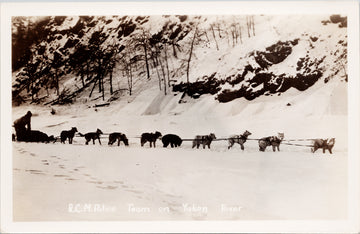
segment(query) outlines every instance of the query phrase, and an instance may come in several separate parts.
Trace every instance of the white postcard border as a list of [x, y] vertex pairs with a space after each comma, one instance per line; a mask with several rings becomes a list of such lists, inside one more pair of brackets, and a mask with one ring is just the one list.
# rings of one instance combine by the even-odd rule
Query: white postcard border
[[[360, 118], [359, 111], [359, 24], [359, 4], [355, 1], [304, 1], [300, 2], [286, 1], [266, 1], [242, 2], [230, 1], [228, 2], [112, 2], [106, 3], [84, 2], [70, 3], [72, 2], [54, 3], [39, 2], [33, 3], [1, 3], [1, 10], [1, 158], [1, 232], [87, 232], [222, 232], [295, 232], [299, 233], [314, 232], [359, 232], [359, 154], [359, 122]], [[348, 167], [349, 207], [349, 215], [347, 220], [336, 221], [332, 220], [324, 221], [231, 221], [182, 221], [166, 222], [152, 221], [140, 222], [136, 221], [130, 222], [12, 222], [12, 149], [6, 145], [11, 145], [11, 32], [11, 16], [52, 15], [131, 15], [140, 14], [152, 15], [175, 14], [307, 14], [336, 14], [334, 13], [348, 15], [348, 35], [349, 87], [348, 91], [349, 109], [348, 119], [349, 127], [349, 162]]]

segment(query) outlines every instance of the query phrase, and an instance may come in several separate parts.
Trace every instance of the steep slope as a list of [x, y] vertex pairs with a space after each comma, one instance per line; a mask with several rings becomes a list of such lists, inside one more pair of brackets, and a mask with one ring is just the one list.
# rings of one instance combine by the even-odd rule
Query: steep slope
[[[46, 17], [43, 29], [47, 36], [31, 46], [32, 55], [23, 69], [13, 74], [14, 81], [13, 98], [14, 102], [30, 101], [41, 102], [55, 100], [55, 103], [76, 102], [94, 104], [126, 98], [130, 102], [148, 87], [158, 86], [160, 91], [168, 94], [172, 90], [181, 94], [183, 98], [179, 103], [184, 103], [187, 96], [197, 98], [203, 94], [211, 94], [218, 102], [228, 102], [240, 98], [252, 100], [261, 96], [273, 96], [289, 91], [293, 88], [302, 91], [319, 82], [325, 85], [331, 79], [347, 81], [347, 44], [346, 27], [329, 16], [155, 16], [84, 16], [62, 17]], [[190, 63], [189, 61], [190, 48], [193, 48]], [[186, 69], [189, 63], [189, 77]]]
[[[221, 102], [226, 102], [242, 97], [251, 100], [262, 95], [271, 95], [285, 92], [292, 87], [302, 91], [313, 85], [318, 81], [325, 82], [334, 78], [347, 81], [346, 63], [347, 43], [346, 29], [333, 24], [324, 26], [321, 21], [321, 17], [306, 18], [298, 16], [285, 18], [284, 23], [280, 21], [281, 17], [276, 17], [269, 21], [270, 29], [264, 28], [255, 36], [249, 39], [242, 45], [238, 45], [228, 52], [214, 58], [205, 53], [194, 69], [199, 80], [189, 87], [186, 83], [175, 86], [176, 91], [186, 91], [191, 96], [198, 95], [198, 86], [209, 86], [209, 90], [201, 90], [200, 94], [205, 93], [218, 94], [216, 98]], [[301, 25], [289, 33], [290, 28], [297, 27], [296, 23]], [[209, 73], [207, 67], [217, 67]], [[206, 76], [200, 74], [207, 74]]]

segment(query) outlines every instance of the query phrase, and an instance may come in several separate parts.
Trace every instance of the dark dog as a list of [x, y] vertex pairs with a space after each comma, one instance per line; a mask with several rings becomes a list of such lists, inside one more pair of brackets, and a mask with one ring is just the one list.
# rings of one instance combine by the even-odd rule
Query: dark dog
[[181, 146], [182, 142], [182, 140], [179, 136], [172, 134], [167, 134], [162, 137], [163, 147], [167, 147], [170, 143], [171, 147], [171, 148]]
[[62, 141], [60, 142], [65, 144], [66, 139], [70, 140], [69, 141], [69, 144], [72, 144], [73, 139], [75, 135], [75, 131], [76, 132], [78, 131], [76, 127], [72, 127], [71, 130], [67, 131], [66, 130], [62, 131], [60, 135], [61, 140]]
[[258, 142], [259, 144], [259, 150], [263, 152], [264, 152], [267, 146], [272, 146], [274, 152], [276, 151], [276, 147], [278, 151], [280, 151], [280, 147], [279, 149], [280, 144], [284, 138], [284, 133], [278, 133], [278, 135], [277, 136], [273, 136], [261, 138]]
[[79, 132], [79, 134], [80, 136], [85, 137], [86, 141], [86, 143], [84, 144], [88, 145], [88, 142], [91, 140], [93, 140], [93, 144], [95, 144], [95, 140], [98, 139], [99, 141], [99, 143], [101, 146], [100, 135], [104, 133], [99, 129], [98, 128], [96, 132], [85, 133], [87, 134], [84, 135]]
[[231, 136], [228, 140], [229, 144], [228, 149], [230, 149], [234, 144], [235, 143], [241, 144], [240, 145], [242, 150], [244, 150], [244, 144], [246, 141], [249, 135], [251, 135], [251, 133], [250, 132], [246, 130], [242, 135], [235, 135]]
[[149, 141], [150, 143], [150, 147], [151, 149], [153, 143], [155, 149], [156, 146], [155, 143], [157, 139], [158, 138], [162, 136], [163, 135], [159, 132], [157, 131], [154, 133], [143, 133], [141, 136], [141, 146], [144, 146], [145, 143]]
[[193, 148], [196, 146], [198, 149], [201, 143], [202, 144], [204, 149], [205, 149], [206, 144], [210, 150], [210, 145], [213, 140], [217, 138], [216, 137], [214, 133], [210, 133], [209, 135], [199, 135], [195, 136], [195, 140], [194, 138], [193, 143], [192, 149]]
[[120, 146], [120, 141], [124, 141], [123, 142], [126, 146], [130, 145], [128, 144], [128, 140], [126, 136], [127, 135], [118, 132], [114, 132], [109, 135], [109, 140], [108, 145], [112, 145], [117, 139], [118, 141], [118, 146]]
[[50, 136], [50, 137], [46, 134], [40, 131], [35, 130], [30, 130], [26, 136], [25, 141], [28, 142], [42, 142], [49, 143], [51, 141], [55, 141], [55, 139], [53, 135]]
[[313, 142], [313, 148], [310, 150], [314, 153], [317, 149], [322, 148], [323, 150], [323, 152], [324, 154], [326, 149], [329, 150], [330, 154], [332, 154], [332, 149], [334, 146], [335, 142], [335, 138], [332, 138], [328, 139], [315, 139]]

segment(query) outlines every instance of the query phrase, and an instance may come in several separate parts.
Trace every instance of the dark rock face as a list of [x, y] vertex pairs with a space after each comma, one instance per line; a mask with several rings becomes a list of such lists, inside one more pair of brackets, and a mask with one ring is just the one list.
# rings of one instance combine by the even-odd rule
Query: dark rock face
[[[268, 68], [275, 64], [283, 62], [292, 52], [292, 48], [298, 44], [299, 39], [293, 39], [295, 40], [282, 42], [280, 41], [273, 45], [267, 47], [265, 51], [253, 51], [249, 56], [254, 58], [259, 67], [255, 68], [249, 64], [245, 66], [241, 72], [229, 76], [223, 80], [215, 79], [216, 73], [213, 73], [210, 77], [205, 76], [199, 81], [187, 84], [183, 83], [173, 86], [173, 91], [178, 92], [183, 92], [193, 98], [197, 98], [203, 94], [209, 94], [216, 95], [215, 99], [223, 103], [231, 101], [235, 99], [244, 97], [248, 100], [252, 100], [262, 95], [267, 95], [285, 92], [292, 87], [297, 89], [303, 91], [315, 84], [320, 79], [323, 74], [320, 67], [325, 57], [318, 59], [307, 56], [299, 59], [296, 64], [296, 75], [292, 76], [285, 74], [276, 75], [268, 71]], [[242, 83], [239, 89], [222, 89], [222, 85], [227, 83], [234, 87], [238, 84]], [[311, 38], [311, 41], [316, 42], [319, 38]]]
[[267, 47], [265, 51], [255, 51], [254, 55], [255, 61], [259, 64], [262, 69], [265, 69], [274, 64], [276, 64], [280, 63], [286, 59], [291, 53], [292, 51], [292, 47], [298, 44], [298, 39], [294, 39], [296, 40], [283, 42], [280, 41], [275, 44], [268, 47]]
[[195, 99], [204, 94], [211, 94], [213, 95], [219, 92], [221, 89], [220, 85], [226, 83], [223, 81], [219, 80], [215, 78], [216, 73], [213, 73], [210, 77], [204, 76], [203, 80], [194, 82], [189, 84], [181, 82], [182, 83], [173, 86], [173, 91], [176, 92], [183, 92], [189, 96]]
[[338, 24], [340, 28], [343, 27], [347, 27], [347, 17], [341, 17], [341, 15], [331, 15], [330, 18], [331, 23]]

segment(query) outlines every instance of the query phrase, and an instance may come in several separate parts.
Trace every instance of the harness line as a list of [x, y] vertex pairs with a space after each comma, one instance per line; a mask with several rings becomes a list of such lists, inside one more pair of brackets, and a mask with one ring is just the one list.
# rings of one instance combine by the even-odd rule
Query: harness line
[[[298, 146], [303, 147], [313, 147], [313, 145], [307, 145], [290, 143], [288, 142], [295, 141], [305, 141], [316, 140], [314, 139], [288, 139], [290, 140], [286, 140], [286, 142], [282, 141], [281, 144], [288, 145]], [[231, 137], [227, 138], [225, 137], [221, 137], [223, 138], [218, 138], [211, 140], [214, 141], [222, 141], [226, 140], [226, 141], [231, 139], [238, 140], [243, 139], [240, 137]], [[104, 133], [99, 137], [102, 139], [107, 138], [108, 135], [110, 135], [110, 133]], [[252, 141], [257, 141], [262, 139], [253, 138], [248, 138], [245, 140]], [[190, 138], [185, 138], [181, 140], [184, 141], [193, 141], [196, 139]], [[131, 136], [127, 138], [134, 138], [139, 139], [142, 137], [140, 136]], [[56, 136], [55, 139], [54, 143], [58, 141], [60, 138], [60, 136]], [[82, 136], [78, 133], [73, 137], [77, 137], [81, 138], [84, 136]], [[163, 139], [160, 136], [159, 140]]]

